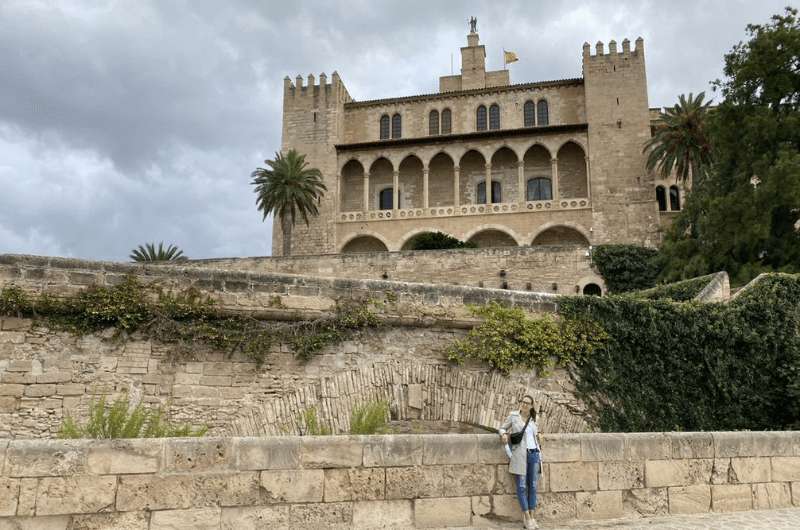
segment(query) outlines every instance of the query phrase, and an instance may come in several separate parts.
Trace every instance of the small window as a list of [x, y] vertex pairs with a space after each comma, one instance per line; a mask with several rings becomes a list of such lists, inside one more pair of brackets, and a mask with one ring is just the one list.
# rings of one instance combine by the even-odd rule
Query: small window
[[379, 196], [379, 210], [393, 210], [393, 188], [389, 187], [384, 189], [380, 191]]
[[670, 206], [670, 210], [675, 211], [680, 211], [681, 207], [680, 202], [680, 196], [678, 186], [672, 185], [669, 190]]
[[524, 127], [533, 127], [535, 124], [535, 105], [533, 101], [529, 100], [525, 102], [523, 114], [524, 114]]
[[450, 109], [444, 109], [441, 114], [441, 134], [450, 134], [452, 130], [451, 113]]
[[434, 136], [439, 134], [439, 114], [438, 110], [432, 110], [429, 115], [429, 135]]
[[489, 111], [489, 130], [496, 130], [500, 128], [500, 112], [498, 104], [491, 104]]
[[401, 138], [401, 118], [400, 114], [394, 114], [392, 117], [392, 138], [394, 139]]
[[[492, 203], [502, 203], [502, 198], [501, 191], [502, 187], [500, 182], [493, 180], [492, 183]], [[476, 194], [477, 196], [477, 204], [484, 204], [487, 202], [486, 193], [486, 188], [485, 181], [482, 181], [477, 184]]]
[[662, 186], [656, 186], [656, 198], [658, 203], [658, 207], [659, 211], [666, 211], [667, 209], [666, 197], [665, 188]]
[[383, 115], [380, 119], [380, 127], [379, 131], [381, 140], [389, 139], [390, 135], [390, 119], [388, 115]]
[[537, 106], [537, 124], [540, 126], [547, 126], [549, 123], [549, 119], [548, 104], [546, 100], [543, 99], [538, 101]]
[[487, 128], [487, 111], [485, 105], [481, 105], [477, 108], [476, 115], [476, 127], [477, 131], [485, 131]]
[[526, 200], [529, 201], [552, 200], [552, 182], [550, 178], [544, 177], [538, 177], [536, 178], [532, 178], [527, 181]]

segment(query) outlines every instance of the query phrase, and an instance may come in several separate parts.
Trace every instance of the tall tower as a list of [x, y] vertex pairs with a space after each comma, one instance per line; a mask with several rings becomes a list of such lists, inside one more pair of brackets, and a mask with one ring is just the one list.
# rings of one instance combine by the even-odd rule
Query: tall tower
[[622, 40], [622, 50], [618, 51], [616, 42], [611, 40], [605, 54], [603, 42], [598, 42], [593, 56], [588, 43], [583, 44], [583, 68], [586, 117], [588, 125], [589, 163], [591, 174], [591, 192], [593, 208], [593, 239], [598, 243], [628, 242], [654, 246], [657, 239], [658, 217], [653, 195], [654, 189], [645, 169], [644, 143], [651, 137], [645, 66], [644, 43], [641, 37], [636, 40], [636, 48], [631, 50], [629, 39]]
[[[329, 84], [325, 73], [320, 74], [318, 85], [312, 73], [308, 75], [307, 84], [299, 74], [294, 82], [287, 76], [284, 80], [282, 133], [281, 149], [284, 153], [293, 148], [305, 156], [310, 167], [315, 167], [321, 171], [327, 190], [320, 204], [320, 216], [311, 219], [308, 226], [299, 218], [295, 224], [292, 239], [292, 254], [318, 254], [334, 251], [334, 227], [337, 184], [337, 160], [335, 146], [342, 137], [344, 129], [344, 104], [351, 99], [338, 73], [334, 71]], [[273, 223], [272, 256], [281, 256], [283, 240], [280, 221], [277, 217]]]

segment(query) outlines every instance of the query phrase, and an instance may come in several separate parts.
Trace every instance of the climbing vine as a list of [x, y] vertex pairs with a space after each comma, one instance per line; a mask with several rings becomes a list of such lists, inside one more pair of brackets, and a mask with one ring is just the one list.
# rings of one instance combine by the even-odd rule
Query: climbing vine
[[260, 320], [248, 315], [227, 313], [217, 308], [214, 300], [192, 288], [176, 293], [164, 290], [155, 285], [144, 286], [133, 276], [128, 276], [120, 283], [110, 287], [94, 286], [66, 298], [56, 298], [48, 295], [32, 296], [14, 285], [0, 290], [0, 315], [39, 318], [55, 329], [64, 330], [77, 334], [86, 334], [114, 327], [116, 339], [135, 333], [165, 343], [176, 345], [174, 354], [179, 357], [191, 355], [192, 346], [198, 342], [231, 354], [239, 353], [261, 365], [274, 345], [285, 342], [300, 359], [307, 360], [328, 346], [341, 342], [357, 331], [379, 325], [379, 320], [370, 303], [339, 303], [331, 314], [291, 323]]
[[657, 250], [634, 245], [610, 244], [595, 246], [592, 251], [592, 261], [604, 279], [610, 292], [617, 293], [652, 288], [655, 284], [659, 269], [657, 262]]

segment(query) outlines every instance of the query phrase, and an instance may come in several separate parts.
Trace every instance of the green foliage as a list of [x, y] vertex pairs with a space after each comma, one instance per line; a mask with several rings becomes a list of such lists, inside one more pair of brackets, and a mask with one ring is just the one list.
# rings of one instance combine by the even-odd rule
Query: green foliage
[[85, 334], [116, 327], [116, 338], [122, 338], [133, 333], [140, 333], [154, 340], [176, 345], [175, 354], [188, 354], [198, 342], [226, 352], [230, 355], [239, 353], [261, 365], [274, 345], [283, 342], [288, 343], [298, 357], [307, 360], [328, 346], [343, 341], [359, 330], [380, 325], [378, 316], [373, 312], [369, 303], [338, 305], [333, 315], [289, 324], [259, 320], [246, 315], [231, 315], [217, 309], [212, 299], [191, 288], [177, 293], [164, 291], [156, 286], [142, 286], [134, 276], [128, 276], [120, 283], [110, 287], [94, 286], [61, 300], [46, 296], [32, 297], [15, 286], [4, 287], [0, 292], [0, 315], [36, 317], [43, 317], [49, 326], [79, 334]]
[[133, 250], [129, 257], [133, 262], [165, 262], [163, 261], [180, 262], [187, 261], [188, 257], [184, 256], [182, 251], [176, 246], [171, 244], [164, 248], [163, 242], [159, 242], [157, 249], [154, 243], [148, 243], [139, 246]]
[[714, 275], [706, 275], [699, 277], [673, 283], [660, 285], [656, 287], [635, 293], [634, 296], [646, 299], [666, 299], [679, 302], [692, 300], [695, 297], [709, 284]]
[[303, 411], [302, 418], [301, 435], [331, 435], [331, 430], [327, 427], [321, 425], [319, 421], [316, 407], [309, 407]]
[[657, 250], [634, 245], [621, 245], [612, 244], [595, 246], [592, 251], [592, 261], [604, 279], [609, 292], [616, 293], [646, 289], [654, 286], [659, 270], [657, 258], [658, 254]]
[[664, 300], [644, 300], [629, 296], [593, 297], [571, 297], [561, 301], [560, 312], [568, 318], [592, 320], [608, 334], [609, 340], [597, 344], [593, 352], [576, 358], [570, 369], [580, 398], [586, 403], [603, 431], [735, 430], [792, 429], [800, 428], [800, 276], [775, 275], [767, 277], [728, 304], [676, 303]]
[[118, 398], [110, 406], [106, 406], [106, 397], [102, 396], [99, 400], [90, 402], [89, 418], [84, 425], [80, 425], [69, 416], [65, 418], [60, 428], [59, 437], [68, 439], [79, 438], [111, 439], [128, 438], [198, 437], [205, 435], [208, 429], [204, 427], [194, 430], [189, 425], [175, 425], [166, 420], [163, 409], [159, 408], [148, 408], [141, 404], [131, 407], [127, 397]]
[[309, 168], [304, 156], [292, 148], [284, 155], [277, 151], [274, 160], [265, 160], [266, 168], [258, 168], [251, 174], [254, 191], [257, 195], [256, 205], [265, 220], [270, 213], [280, 219], [283, 238], [283, 255], [288, 256], [291, 252], [291, 231], [299, 215], [308, 225], [310, 216], [315, 216], [319, 214], [318, 206], [322, 197], [327, 190], [320, 171], [315, 168]]
[[439, 250], [465, 248], [477, 248], [477, 244], [473, 242], [464, 242], [447, 234], [440, 232], [425, 232], [414, 237], [410, 243], [409, 250]]
[[709, 115], [709, 129], [714, 159], [713, 169], [704, 181], [693, 185], [691, 193], [666, 238], [662, 250], [664, 268], [660, 280], [672, 281], [721, 270], [728, 271], [733, 285], [742, 285], [763, 271], [800, 272], [800, 144], [800, 71], [797, 67], [797, 58], [800, 54], [800, 20], [795, 9], [787, 8], [783, 15], [775, 15], [768, 24], [747, 26], [749, 41], [737, 45], [725, 57], [724, 79], [715, 83], [724, 99]]
[[461, 364], [467, 359], [476, 359], [487, 363], [493, 368], [505, 374], [516, 368], [533, 369], [544, 376], [555, 365], [562, 366], [585, 355], [604, 339], [604, 334], [600, 328], [586, 321], [566, 319], [557, 320], [548, 315], [533, 319], [518, 307], [506, 307], [494, 302], [472, 309], [473, 314], [483, 318], [483, 322], [471, 330], [463, 340], [457, 340], [447, 350], [449, 360]]
[[356, 406], [351, 410], [350, 429], [350, 434], [374, 434], [384, 432], [389, 415], [389, 409], [387, 401], [382, 401], [372, 402]]
[[656, 170], [662, 179], [669, 179], [675, 171], [676, 178], [686, 182], [691, 178], [695, 182], [702, 182], [712, 163], [711, 145], [707, 125], [707, 114], [711, 101], [703, 103], [705, 95], [702, 91], [696, 98], [690, 93], [688, 97], [680, 94], [678, 103], [671, 108], [667, 108], [657, 121], [655, 134], [646, 144], [644, 150], [647, 154], [646, 168], [650, 171]]

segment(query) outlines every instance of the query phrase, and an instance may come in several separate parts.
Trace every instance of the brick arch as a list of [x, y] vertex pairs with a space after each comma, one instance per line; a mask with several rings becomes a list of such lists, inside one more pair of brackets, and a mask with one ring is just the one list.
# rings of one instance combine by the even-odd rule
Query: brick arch
[[544, 149], [549, 155], [552, 160], [553, 156], [553, 150], [544, 143], [538, 140], [528, 143], [523, 146], [523, 152], [521, 157], [518, 158], [523, 159], [534, 147], [538, 146]]
[[577, 403], [564, 404], [561, 393], [553, 393], [488, 370], [472, 370], [448, 364], [402, 360], [387, 362], [373, 362], [322, 377], [320, 381], [297, 388], [287, 394], [241, 410], [224, 430], [226, 435], [238, 436], [292, 435], [301, 433], [302, 415], [306, 407], [315, 407], [321, 425], [330, 427], [334, 434], [349, 432], [350, 412], [355, 405], [382, 400], [388, 401], [393, 419], [418, 419], [467, 423], [494, 430], [498, 428], [523, 395], [529, 394], [534, 398], [539, 414], [537, 421], [541, 433], [574, 432], [591, 432], [591, 428], [584, 418], [575, 412]]
[[[373, 251], [380, 252], [389, 250], [389, 244], [383, 236], [375, 232], [369, 232], [357, 233], [347, 239], [341, 244], [339, 252], [344, 253], [361, 252], [358, 250], [353, 250], [356, 241], [363, 238], [365, 245], [363, 246], [370, 248], [374, 247], [374, 250], [364, 250], [367, 252]], [[384, 248], [379, 248], [381, 244]], [[351, 250], [347, 250], [349, 245]]]
[[338, 173], [340, 174], [346, 166], [352, 162], [356, 162], [361, 165], [365, 172], [368, 166], [364, 164], [361, 156], [357, 155], [341, 159], [338, 168]]
[[365, 170], [363, 165], [358, 158], [351, 158], [340, 168], [339, 175], [340, 180], [339, 193], [339, 210], [343, 212], [352, 211], [360, 211], [364, 210], [364, 180]]
[[601, 288], [601, 292], [605, 295], [607, 292], [607, 288], [603, 278], [598, 275], [595, 274], [582, 277], [578, 282], [576, 286], [576, 293], [579, 294], [583, 293], [583, 289], [590, 284], [596, 284]]

